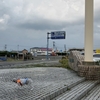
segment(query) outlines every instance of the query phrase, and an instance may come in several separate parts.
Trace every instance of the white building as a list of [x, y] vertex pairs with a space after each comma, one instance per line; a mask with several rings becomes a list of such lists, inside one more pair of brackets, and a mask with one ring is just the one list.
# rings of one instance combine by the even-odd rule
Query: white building
[[[47, 55], [47, 48], [41, 47], [32, 47], [34, 48], [30, 48], [30, 51], [33, 56], [43, 55]], [[48, 48], [48, 55], [52, 55], [50, 54], [54, 51], [53, 50], [52, 48]]]

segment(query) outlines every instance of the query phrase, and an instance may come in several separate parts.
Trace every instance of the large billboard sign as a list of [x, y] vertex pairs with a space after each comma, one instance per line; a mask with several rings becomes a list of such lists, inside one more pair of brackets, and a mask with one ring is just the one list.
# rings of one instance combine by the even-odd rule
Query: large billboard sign
[[51, 32], [51, 39], [65, 39], [66, 35], [66, 32], [64, 31], [54, 31], [56, 32]]

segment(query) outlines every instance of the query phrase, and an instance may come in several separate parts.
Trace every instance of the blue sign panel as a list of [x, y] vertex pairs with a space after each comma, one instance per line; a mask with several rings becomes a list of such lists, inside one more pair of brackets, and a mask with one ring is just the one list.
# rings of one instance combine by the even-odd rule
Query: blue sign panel
[[62, 53], [62, 50], [60, 50], [60, 53]]
[[51, 32], [51, 39], [65, 39], [65, 34], [66, 36], [65, 31], [54, 31], [56, 32]]

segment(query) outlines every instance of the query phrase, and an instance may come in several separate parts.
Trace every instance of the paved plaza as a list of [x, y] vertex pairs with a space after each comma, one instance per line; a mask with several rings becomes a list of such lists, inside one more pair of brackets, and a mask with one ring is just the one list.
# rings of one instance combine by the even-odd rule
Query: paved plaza
[[[54, 97], [59, 95], [57, 91], [58, 91], [62, 92], [59, 90], [66, 89], [68, 87], [75, 86], [73, 85], [83, 80], [85, 79], [81, 77], [80, 77], [74, 72], [73, 71], [62, 68], [55, 68], [47, 67], [49, 68], [43, 67], [39, 67], [41, 68], [30, 68], [10, 69], [1, 69], [0, 72], [0, 100], [48, 100], [47, 97], [51, 95], [49, 94], [57, 93], [54, 96]], [[27, 77], [32, 79], [32, 83], [31, 87], [30, 85], [21, 86], [23, 87], [17, 85], [16, 83], [12, 82], [12, 79], [15, 78], [25, 78], [23, 77]]]

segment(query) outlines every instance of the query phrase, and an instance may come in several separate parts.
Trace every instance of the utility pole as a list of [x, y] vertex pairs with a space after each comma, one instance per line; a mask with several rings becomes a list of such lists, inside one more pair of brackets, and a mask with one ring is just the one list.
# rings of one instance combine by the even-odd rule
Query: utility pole
[[19, 45], [17, 45], [17, 49], [19, 53]]
[[65, 52], [66, 54], [64, 55], [67, 55], [66, 50], [66, 43], [64, 46]]
[[58, 51], [56, 46], [56, 53]]
[[[7, 45], [5, 43], [4, 50], [5, 51], [7, 51]], [[7, 54], [5, 56], [7, 59]]]
[[18, 49], [17, 53], [18, 51], [18, 61], [19, 59], [19, 45], [17, 45]]
[[65, 53], [66, 51], [66, 45], [64, 45]]
[[53, 41], [53, 49], [55, 52], [55, 41]]
[[6, 52], [7, 47], [6, 43], [4, 49]]

